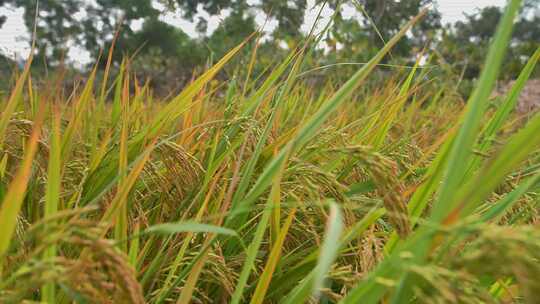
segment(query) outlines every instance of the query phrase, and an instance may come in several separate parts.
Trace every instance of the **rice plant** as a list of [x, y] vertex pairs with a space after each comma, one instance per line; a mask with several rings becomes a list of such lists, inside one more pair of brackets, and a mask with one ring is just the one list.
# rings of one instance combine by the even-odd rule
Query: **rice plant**
[[[9, 96], [3, 97], [0, 121], [0, 303], [391, 303], [537, 303], [540, 292], [540, 239], [538, 208], [540, 185], [540, 115], [524, 116], [514, 112], [518, 96], [540, 57], [540, 47], [529, 59], [508, 95], [488, 106], [521, 1], [514, 0], [509, 3], [488, 51], [483, 71], [469, 100], [462, 100], [453, 84], [437, 81], [419, 61], [410, 68], [393, 69], [391, 79], [374, 87], [365, 85], [394, 45], [423, 17], [424, 11], [404, 26], [377, 54], [344, 82], [330, 77], [316, 87], [303, 79], [312, 68], [307, 61], [322, 35], [309, 34], [286, 58], [259, 75], [239, 74], [225, 80], [215, 77], [256, 40], [250, 36], [172, 97], [156, 98], [148, 85], [140, 85], [127, 57], [116, 74], [109, 74], [111, 55], [103, 79], [97, 77], [97, 67], [67, 95], [53, 78], [44, 86], [32, 85], [31, 58], [14, 82]], [[256, 61], [256, 46], [248, 56]]]

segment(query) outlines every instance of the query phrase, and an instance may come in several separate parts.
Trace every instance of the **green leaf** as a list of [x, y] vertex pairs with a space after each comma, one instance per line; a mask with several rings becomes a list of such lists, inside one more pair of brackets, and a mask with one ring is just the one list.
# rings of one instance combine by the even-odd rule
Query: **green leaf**
[[213, 225], [186, 221], [187, 222], [166, 223], [162, 224], [154, 225], [144, 230], [143, 234], [144, 233], [173, 234], [186, 232], [201, 233], [212, 233], [238, 237], [237, 232], [231, 229]]

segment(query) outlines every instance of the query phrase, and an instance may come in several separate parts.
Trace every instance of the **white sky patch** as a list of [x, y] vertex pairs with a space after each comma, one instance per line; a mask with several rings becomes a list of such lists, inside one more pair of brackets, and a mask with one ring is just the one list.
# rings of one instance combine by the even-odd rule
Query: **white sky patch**
[[315, 26], [315, 33], [322, 31], [329, 21], [333, 14], [333, 10], [326, 5], [321, 12], [320, 11], [322, 4], [316, 5], [314, 0], [307, 0], [307, 7], [304, 19], [304, 23], [301, 27], [301, 29], [304, 33], [308, 33], [313, 27], [315, 21], [320, 12], [319, 20]]
[[129, 26], [132, 31], [137, 31], [141, 30], [144, 22], [144, 18], [138, 18], [140, 19], [132, 20]]
[[0, 29], [0, 52], [12, 58], [20, 59], [28, 57], [30, 50], [30, 35], [24, 23], [23, 19], [24, 9], [20, 8], [2, 7], [0, 10], [0, 15], [4, 15], [7, 16], [7, 20]]
[[[30, 50], [30, 35], [23, 21], [24, 8], [0, 7], [0, 15], [7, 15], [7, 20], [0, 29], [0, 52], [12, 58], [26, 58]], [[196, 29], [196, 23], [200, 16], [208, 21], [207, 35], [212, 33], [230, 13], [230, 10], [223, 10], [220, 15], [210, 16], [199, 7], [192, 21], [183, 19], [180, 12], [166, 12], [165, 7], [157, 2], [153, 2], [154, 7], [162, 12], [159, 19], [182, 30], [191, 37], [200, 36]], [[479, 9], [489, 5], [502, 6], [506, 5], [506, 0], [438, 0], [437, 7], [442, 14], [442, 20], [443, 24], [464, 20], [464, 13], [473, 14]], [[320, 9], [320, 5], [315, 6], [315, 0], [308, 0], [305, 21], [301, 28], [306, 34], [311, 28]], [[90, 62], [90, 54], [80, 47], [71, 46], [68, 55], [72, 60], [81, 65]], [[262, 27], [265, 23], [264, 32], [270, 34], [277, 26], [278, 22], [274, 19], [267, 20], [266, 14], [258, 11], [254, 18], [258, 26]], [[329, 20], [333, 13], [332, 9], [325, 7], [321, 14], [321, 18], [316, 27], [316, 32], [322, 30]], [[361, 15], [350, 7], [342, 12], [345, 18], [354, 18]], [[129, 25], [134, 31], [142, 29], [143, 20], [135, 20]], [[80, 11], [76, 17], [82, 17], [87, 13]], [[256, 4], [258, 0], [248, 0], [248, 4]], [[85, 0], [90, 4], [96, 5], [95, 0]]]
[[278, 21], [275, 19], [269, 19], [265, 13], [259, 11], [255, 16], [255, 21], [258, 27], [266, 34], [262, 40], [268, 39], [269, 34], [270, 34], [276, 29], [278, 25]]
[[471, 14], [475, 13], [477, 10], [487, 6], [497, 6], [502, 7], [506, 5], [507, 0], [439, 0], [437, 6], [439, 10], [442, 14], [442, 24], [453, 23], [465, 19], [464, 13]]
[[206, 35], [210, 34], [217, 29], [219, 25], [224, 19], [230, 15], [230, 10], [222, 10], [220, 15], [211, 16], [206, 12], [199, 6], [196, 13], [193, 18], [193, 21], [190, 21], [183, 18], [180, 11], [172, 12], [167, 10], [163, 5], [157, 2], [152, 3], [154, 7], [161, 12], [159, 20], [168, 24], [176, 27], [180, 29], [187, 34], [192, 37], [197, 37], [199, 34], [196, 29], [196, 25], [200, 17], [201, 18], [205, 19], [208, 23]]
[[68, 50], [67, 53], [67, 58], [68, 58], [72, 59], [75, 67], [78, 68], [84, 68], [84, 64], [85, 65], [91, 62], [91, 56], [90, 52], [85, 49], [73, 44], [69, 44]]

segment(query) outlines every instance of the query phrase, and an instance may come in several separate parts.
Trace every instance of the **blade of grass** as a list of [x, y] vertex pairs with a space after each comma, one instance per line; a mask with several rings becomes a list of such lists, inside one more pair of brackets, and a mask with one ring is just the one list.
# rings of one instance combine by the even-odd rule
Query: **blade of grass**
[[[513, 0], [509, 5], [498, 27], [497, 32], [489, 51], [485, 67], [476, 88], [469, 101], [462, 125], [453, 141], [448, 158], [448, 162], [439, 194], [432, 211], [431, 216], [432, 223], [440, 223], [456, 204], [454, 192], [460, 187], [466, 168], [467, 164], [471, 157], [472, 151], [480, 125], [480, 120], [486, 108], [485, 102], [490, 95], [499, 71], [508, 43], [513, 26], [513, 20], [520, 4], [520, 0]], [[410, 299], [411, 288], [415, 285], [414, 279], [402, 273], [396, 265], [399, 260], [398, 256], [401, 250], [397, 249], [392, 255], [387, 258], [362, 282], [352, 289], [341, 303], [357, 303], [361, 298], [364, 303], [377, 303], [388, 291], [387, 286], [376, 283], [380, 278], [391, 279], [402, 276], [392, 300], [396, 302], [406, 301]], [[411, 249], [415, 262], [422, 263], [426, 255], [433, 237], [433, 232], [429, 230], [422, 230], [416, 232], [403, 248]]]
[[140, 251], [140, 244], [141, 240], [139, 236], [140, 232], [140, 225], [138, 222], [134, 224], [133, 233], [134, 237], [130, 240], [130, 245], [128, 253], [128, 256], [130, 264], [137, 271], [140, 269], [137, 258]]
[[540, 134], [540, 115], [536, 115], [527, 125], [516, 134], [510, 138], [508, 142], [501, 150], [496, 157], [489, 161], [476, 177], [462, 187], [462, 191], [458, 192], [456, 196], [457, 204], [448, 214], [444, 219], [443, 223], [447, 225], [453, 223], [462, 217], [470, 214], [499, 184], [504, 178], [508, 174], [518, 165], [527, 158], [528, 155], [540, 147], [540, 137], [536, 135]]
[[476, 87], [467, 104], [466, 112], [463, 121], [450, 150], [447, 168], [439, 193], [438, 198], [433, 206], [431, 217], [434, 222], [440, 222], [456, 202], [453, 200], [455, 191], [461, 186], [467, 165], [471, 159], [474, 146], [479, 130], [482, 116], [487, 108], [487, 101], [493, 90], [505, 54], [508, 46], [513, 27], [513, 21], [520, 5], [521, 0], [513, 0], [509, 4], [503, 17], [497, 29], [497, 32], [488, 53], [487, 59]]
[[[141, 131], [131, 138], [128, 144], [128, 156], [129, 162], [138, 156], [145, 142], [153, 140], [159, 136], [163, 130], [169, 127], [187, 110], [192, 106], [192, 99], [223, 67], [228, 61], [236, 55], [245, 44], [247, 40], [230, 51], [217, 63], [184, 89], [181, 93], [168, 103], [157, 113], [153, 117], [145, 126]], [[81, 195], [81, 203], [85, 204], [93, 201], [104, 192], [117, 177], [118, 171], [118, 167], [117, 152], [111, 150], [99, 163], [96, 169], [90, 173], [83, 185], [83, 192]]]
[[87, 112], [92, 98], [92, 94], [95, 77], [97, 70], [97, 64], [92, 71], [74, 108], [72, 115], [70, 118], [68, 125], [64, 131], [63, 139], [62, 144], [62, 161], [66, 162], [68, 158], [72, 151], [74, 141], [75, 132], [80, 128], [83, 123], [84, 116]]
[[249, 192], [239, 205], [239, 208], [246, 209], [268, 188], [272, 181], [272, 177], [276, 175], [279, 167], [285, 163], [288, 150], [292, 154], [314, 136], [315, 136], [324, 122], [334, 111], [339, 105], [343, 103], [366, 78], [375, 67], [377, 63], [381, 61], [390, 49], [405, 35], [407, 31], [427, 13], [427, 10], [423, 10], [420, 14], [415, 17], [404, 26], [370, 61], [358, 71], [328, 100], [324, 103], [315, 114], [311, 116], [308, 120], [297, 133], [293, 140], [290, 141], [288, 145], [279, 152], [266, 167]]
[[516, 203], [520, 197], [524, 195], [530, 189], [536, 185], [537, 185], [540, 180], [540, 173], [538, 173], [523, 182], [515, 189], [511, 192], [506, 195], [501, 199], [492, 205], [488, 210], [481, 214], [480, 219], [481, 222], [496, 221], [502, 217], [504, 212]]
[[200, 223], [191, 221], [183, 221], [185, 222], [167, 223], [154, 225], [144, 230], [143, 234], [151, 233], [166, 234], [173, 234], [186, 232], [199, 233], [209, 233], [220, 234], [230, 236], [239, 237], [236, 231], [223, 227], [207, 224]]
[[260, 304], [264, 302], [264, 299], [269, 286], [277, 264], [282, 252], [282, 247], [286, 236], [293, 221], [296, 211], [295, 207], [289, 213], [285, 222], [281, 228], [278, 236], [273, 246], [264, 269], [259, 279], [254, 293], [251, 300], [250, 304]]
[[[499, 24], [496, 33], [489, 50], [485, 65], [477, 85], [468, 102], [463, 122], [455, 138], [450, 151], [447, 168], [438, 196], [433, 205], [433, 209], [430, 215], [430, 221], [434, 224], [450, 224], [460, 216], [460, 212], [464, 205], [455, 194], [461, 187], [467, 172], [467, 166], [472, 159], [472, 153], [480, 128], [481, 120], [487, 108], [487, 101], [492, 92], [509, 43], [513, 27], [513, 22], [521, 4], [521, 0], [514, 0], [509, 3]], [[412, 289], [418, 278], [410, 274], [403, 274], [401, 280], [392, 299], [393, 303], [403, 303], [411, 297]], [[426, 258], [428, 251], [436, 237], [432, 236], [432, 240], [426, 236], [412, 252], [420, 265]], [[484, 197], [495, 187], [492, 183], [498, 183], [499, 179], [491, 175], [482, 175], [490, 177], [485, 180], [489, 184], [479, 189], [475, 189], [469, 192], [479, 199]], [[475, 200], [467, 198], [468, 206], [472, 207]], [[419, 234], [432, 235], [428, 228], [425, 232], [420, 230]], [[502, 169], [493, 173], [503, 173]]]
[[469, 168], [470, 172], [476, 169], [481, 163], [482, 159], [481, 155], [487, 152], [492, 145], [493, 141], [496, 137], [497, 134], [515, 107], [521, 92], [525, 86], [535, 67], [540, 57], [540, 48], [538, 48], [534, 54], [530, 58], [512, 87], [502, 104], [488, 123], [481, 134], [482, 140], [477, 149], [478, 153], [473, 156], [473, 160]]
[[[61, 178], [61, 138], [60, 129], [61, 117], [58, 109], [56, 108], [53, 112], [51, 140], [50, 141], [49, 159], [47, 173], [47, 180], [45, 198], [44, 218], [46, 218], [54, 216], [58, 210], [60, 200]], [[48, 303], [56, 303], [55, 283], [50, 282], [45, 284], [42, 288], [41, 300]], [[56, 245], [52, 245], [46, 249], [43, 255], [43, 259], [48, 260], [55, 258], [57, 250]]]
[[2, 272], [3, 262], [10, 245], [16, 225], [18, 216], [22, 206], [30, 178], [33, 161], [37, 151], [43, 122], [45, 115], [45, 110], [44, 103], [41, 103], [39, 114], [36, 119], [30, 136], [25, 147], [25, 154], [13, 179], [9, 185], [6, 193], [3, 199], [0, 210], [0, 223], [2, 223], [2, 234], [0, 234], [0, 275]]
[[385, 111], [385, 116], [384, 120], [380, 126], [375, 130], [373, 138], [370, 143], [375, 149], [379, 149], [382, 145], [399, 112], [402, 110], [409, 96], [410, 88], [418, 67], [423, 56], [423, 51], [419, 56], [414, 66], [411, 70], [408, 76], [402, 85], [398, 94], [395, 102], [390, 108]]
[[10, 96], [0, 116], [0, 149], [2, 149], [6, 138], [5, 138], [8, 126], [13, 115], [20, 101], [21, 101], [25, 83], [30, 73], [30, 69], [32, 61], [33, 56], [30, 56], [27, 61], [25, 65], [24, 69], [21, 75], [17, 80], [15, 87], [12, 91]]
[[239, 304], [245, 292], [246, 285], [251, 273], [252, 269], [254, 269], [256, 258], [272, 213], [272, 206], [280, 203], [280, 186], [281, 176], [285, 167], [281, 166], [278, 171], [276, 176], [274, 178], [270, 195], [268, 198], [260, 220], [258, 224], [252, 240], [247, 250], [247, 255], [230, 302], [232, 304]]
[[[118, 166], [119, 170], [118, 174], [119, 178], [119, 184], [122, 184], [127, 173], [128, 165], [128, 149], [127, 145], [128, 137], [128, 131], [129, 111], [130, 107], [128, 97], [129, 99], [129, 76], [126, 74], [122, 88], [122, 97], [117, 97], [122, 100], [119, 102], [121, 118], [122, 118], [121, 123], [119, 151], [119, 162]], [[118, 241], [127, 239], [128, 229], [128, 207], [126, 202], [121, 206], [115, 221], [114, 227], [115, 239]], [[121, 250], [127, 253], [128, 249], [126, 243], [122, 241], [119, 245]], [[113, 123], [117, 124], [113, 117]]]
[[343, 222], [341, 212], [338, 205], [334, 202], [331, 202], [330, 207], [330, 215], [328, 219], [326, 231], [320, 251], [317, 263], [313, 270], [288, 296], [284, 298], [284, 304], [305, 303], [311, 294], [317, 301], [321, 289], [324, 285], [325, 279], [340, 251], [340, 245], [336, 244], [334, 240], [339, 239], [343, 229]]

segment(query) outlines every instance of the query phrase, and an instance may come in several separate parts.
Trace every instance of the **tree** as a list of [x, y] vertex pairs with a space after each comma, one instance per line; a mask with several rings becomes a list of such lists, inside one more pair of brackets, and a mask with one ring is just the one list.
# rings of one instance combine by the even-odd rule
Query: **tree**
[[[360, 0], [359, 2], [364, 8], [372, 20], [365, 18], [361, 19], [363, 26], [369, 33], [369, 42], [379, 48], [384, 44], [378, 36], [375, 30], [370, 30], [372, 27], [371, 22], [373, 22], [382, 36], [386, 41], [395, 35], [401, 29], [404, 24], [419, 13], [422, 8], [433, 4], [434, 0], [413, 0], [405, 1], [383, 0]], [[413, 30], [418, 40], [417, 42], [411, 37], [401, 40], [399, 44], [393, 49], [393, 54], [408, 56], [411, 49], [415, 43], [420, 43], [419, 47], [429, 39], [433, 31], [439, 29], [441, 25], [440, 21], [441, 15], [436, 9], [432, 9], [428, 13]]]
[[[142, 76], [151, 78], [154, 83], [158, 83], [165, 88], [172, 88], [175, 83], [184, 83], [190, 76], [191, 71], [204, 62], [206, 55], [206, 51], [196, 41], [192, 39], [185, 33], [177, 28], [162, 22], [154, 18], [145, 21], [140, 31], [136, 32], [128, 39], [118, 39], [116, 49], [119, 50], [139, 50], [133, 63], [134, 70]], [[121, 54], [121, 52], [114, 52], [116, 62], [120, 61], [126, 54]]]
[[[460, 69], [465, 69], [464, 77], [467, 79], [473, 79], [478, 77], [481, 70], [485, 55], [485, 50], [488, 46], [491, 38], [494, 34], [499, 20], [502, 16], [502, 11], [500, 7], [488, 6], [473, 14], [467, 15], [464, 21], [458, 21], [451, 27], [446, 27], [443, 33], [439, 49], [443, 55], [447, 62], [452, 62]], [[503, 73], [503, 78], [515, 78], [519, 73], [523, 65], [528, 58], [540, 44], [540, 0], [528, 0], [523, 7], [520, 15], [516, 23], [512, 41], [504, 64]]]
[[[423, 7], [433, 4], [434, 0], [412, 0], [406, 1], [384, 0], [354, 0], [349, 4], [345, 4], [341, 6], [335, 17], [335, 23], [326, 39], [332, 45], [342, 45], [341, 55], [337, 57], [352, 58], [358, 61], [368, 60], [375, 53], [392, 37], [398, 32], [405, 23], [418, 14]], [[435, 9], [431, 9], [418, 25], [413, 28], [414, 35], [405, 37], [393, 48], [392, 53], [393, 57], [410, 59], [414, 47], [421, 48], [430, 40], [434, 38], [436, 32], [441, 26], [440, 22], [441, 14]], [[355, 11], [355, 17], [347, 19], [343, 16], [345, 11]], [[334, 1], [333, 10], [339, 9]]]
[[[269, 18], [273, 18], [279, 23], [273, 34], [275, 39], [286, 39], [295, 38], [301, 35], [300, 28], [304, 22], [304, 18], [307, 2], [307, 0], [260, 0], [250, 5], [246, 0], [160, 0], [171, 9], [178, 9], [183, 12], [183, 16], [191, 21], [199, 9], [206, 11], [209, 15], [218, 15], [224, 10], [229, 10], [238, 15], [243, 15], [250, 10], [251, 16], [256, 12], [263, 11]], [[201, 24], [206, 21], [200, 20]]]
[[[71, 45], [82, 46], [95, 57], [103, 45], [111, 40], [115, 31], [118, 27], [120, 22], [124, 25], [121, 34], [123, 38], [129, 37], [134, 33], [129, 26], [132, 22], [141, 18], [157, 18], [159, 12], [152, 5], [151, 0], [97, 0], [92, 2], [81, 0], [60, 1], [56, 0], [40, 0], [39, 5], [39, 13], [36, 27], [37, 41], [37, 60], [46, 58], [52, 65], [65, 55]], [[36, 13], [36, 0], [0, 0], [0, 5], [8, 4], [17, 7], [24, 7], [24, 20], [28, 29], [33, 29]]]
[[251, 14], [245, 14], [241, 11], [233, 11], [206, 40], [207, 45], [216, 58], [219, 58], [226, 54], [226, 52], [239, 44], [249, 36], [256, 31], [256, 24], [254, 18]]

